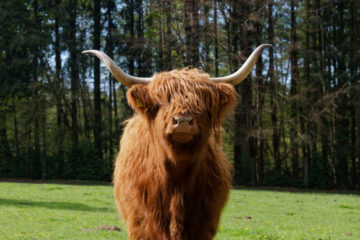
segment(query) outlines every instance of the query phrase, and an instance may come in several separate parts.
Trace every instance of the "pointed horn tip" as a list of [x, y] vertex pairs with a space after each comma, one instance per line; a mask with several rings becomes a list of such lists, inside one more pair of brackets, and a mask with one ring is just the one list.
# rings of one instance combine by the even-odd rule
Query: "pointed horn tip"
[[263, 44], [259, 46], [262, 48], [272, 47], [272, 44]]
[[82, 54], [94, 54], [96, 50], [84, 50], [86, 51], [82, 51]]

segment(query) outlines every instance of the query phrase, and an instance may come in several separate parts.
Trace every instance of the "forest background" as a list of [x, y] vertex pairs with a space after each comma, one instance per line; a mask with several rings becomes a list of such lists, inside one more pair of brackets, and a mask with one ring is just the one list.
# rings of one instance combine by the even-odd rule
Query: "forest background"
[[190, 66], [198, 68], [214, 76], [222, 76], [235, 72], [256, 47], [264, 42], [274, 46], [264, 52], [250, 77], [236, 87], [239, 95], [239, 103], [224, 124], [224, 148], [234, 167], [233, 185], [265, 185], [307, 187], [327, 189], [334, 188], [360, 189], [360, 85], [359, 72], [360, 36], [359, 0], [237, 0], [188, 0], [178, 1], [164, 0], [1, 0], [0, 5], [0, 177], [47, 179], [72, 179], [111, 180], [114, 159], [118, 150], [123, 127], [121, 123], [133, 114], [126, 101], [126, 87], [115, 81], [97, 59], [80, 53], [85, 49], [98, 49], [108, 54], [130, 75], [148, 77], [157, 72]]

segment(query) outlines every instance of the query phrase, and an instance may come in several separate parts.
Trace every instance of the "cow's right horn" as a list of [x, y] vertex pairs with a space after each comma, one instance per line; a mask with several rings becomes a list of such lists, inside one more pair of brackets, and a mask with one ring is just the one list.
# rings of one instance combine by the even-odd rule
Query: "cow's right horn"
[[131, 86], [135, 84], [141, 84], [145, 85], [149, 83], [152, 79], [153, 78], [149, 78], [135, 77], [128, 74], [123, 71], [109, 56], [102, 52], [97, 50], [88, 50], [81, 53], [86, 54], [92, 54], [99, 58], [105, 65], [107, 68], [117, 80], [126, 86], [130, 87]]
[[240, 83], [241, 82], [249, 75], [257, 61], [261, 54], [263, 49], [272, 46], [271, 44], [263, 44], [259, 46], [258, 46], [249, 57], [242, 66], [239, 70], [232, 74], [224, 77], [219, 77], [211, 78], [209, 79], [215, 83], [229, 83], [235, 85]]

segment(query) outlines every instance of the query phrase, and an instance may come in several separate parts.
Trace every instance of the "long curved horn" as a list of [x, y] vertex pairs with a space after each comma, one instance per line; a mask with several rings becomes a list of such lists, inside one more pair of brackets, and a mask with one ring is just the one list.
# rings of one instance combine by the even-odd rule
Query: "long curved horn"
[[268, 47], [272, 47], [272, 45], [270, 44], [262, 44], [256, 48], [239, 70], [232, 74], [224, 77], [219, 77], [211, 78], [209, 79], [215, 83], [229, 83], [235, 85], [240, 83], [241, 82], [249, 75], [257, 61], [260, 56], [263, 49]]
[[123, 71], [109, 56], [102, 52], [97, 50], [89, 50], [81, 52], [84, 54], [92, 54], [99, 58], [105, 65], [107, 68], [118, 81], [125, 85], [129, 87], [135, 84], [141, 84], [145, 85], [149, 83], [152, 79], [153, 78], [149, 78], [135, 77], [128, 74]]

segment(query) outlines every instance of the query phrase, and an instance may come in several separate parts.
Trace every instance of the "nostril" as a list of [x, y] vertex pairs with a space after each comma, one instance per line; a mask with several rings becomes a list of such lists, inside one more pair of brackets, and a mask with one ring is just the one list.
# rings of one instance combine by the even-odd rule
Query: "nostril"
[[177, 125], [178, 123], [177, 119], [175, 118], [173, 118], [172, 123], [173, 121], [173, 125]]
[[193, 122], [192, 118], [189, 122], [189, 125], [192, 126], [194, 122]]

